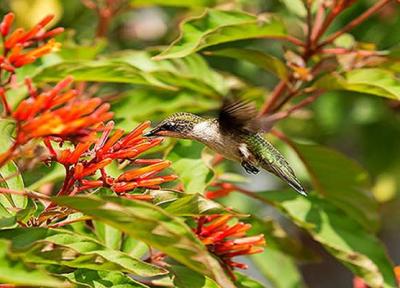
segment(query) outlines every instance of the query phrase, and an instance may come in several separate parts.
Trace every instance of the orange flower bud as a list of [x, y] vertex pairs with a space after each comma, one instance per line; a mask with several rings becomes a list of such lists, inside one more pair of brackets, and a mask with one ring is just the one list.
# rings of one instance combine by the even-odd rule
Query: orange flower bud
[[128, 171], [124, 173], [119, 177], [118, 177], [117, 181], [129, 181], [134, 179], [148, 172], [153, 171], [159, 171], [164, 169], [170, 166], [171, 162], [166, 160], [165, 161], [147, 166], [142, 168], [137, 169]]
[[14, 13], [10, 12], [4, 16], [3, 20], [0, 25], [0, 32], [4, 38], [7, 34], [8, 35], [10, 29], [15, 17]]
[[23, 28], [18, 28], [9, 36], [7, 40], [6, 40], [4, 45], [6, 49], [11, 49], [25, 34], [25, 32]]

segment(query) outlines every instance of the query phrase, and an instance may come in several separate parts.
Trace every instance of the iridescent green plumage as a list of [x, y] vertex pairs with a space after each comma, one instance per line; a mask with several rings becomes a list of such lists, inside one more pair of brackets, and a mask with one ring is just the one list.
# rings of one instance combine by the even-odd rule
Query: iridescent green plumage
[[244, 137], [249, 149], [255, 157], [257, 161], [259, 166], [281, 178], [281, 179], [285, 181], [293, 188], [298, 192], [304, 195], [305, 191], [301, 184], [295, 175], [293, 170], [282, 154], [270, 143], [266, 140], [259, 134], [251, 135]]

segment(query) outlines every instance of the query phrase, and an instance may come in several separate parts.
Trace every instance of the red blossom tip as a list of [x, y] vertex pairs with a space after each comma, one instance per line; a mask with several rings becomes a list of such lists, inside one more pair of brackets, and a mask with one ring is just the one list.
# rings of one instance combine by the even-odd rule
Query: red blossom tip
[[149, 172], [156, 171], [160, 171], [170, 166], [171, 165], [171, 161], [166, 160], [161, 162], [154, 164], [141, 168], [128, 171], [123, 174], [119, 177], [118, 177], [117, 181], [130, 181], [140, 176]]
[[10, 29], [15, 17], [14, 13], [10, 12], [11, 13], [6, 14], [3, 19], [0, 25], [0, 32], [4, 38], [9, 33]]

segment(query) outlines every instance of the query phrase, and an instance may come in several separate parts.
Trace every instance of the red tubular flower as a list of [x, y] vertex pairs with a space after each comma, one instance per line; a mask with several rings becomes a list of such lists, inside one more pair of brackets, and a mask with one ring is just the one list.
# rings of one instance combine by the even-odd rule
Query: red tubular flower
[[232, 219], [232, 215], [214, 215], [210, 216], [203, 216], [199, 218], [195, 232], [210, 252], [217, 256], [223, 266], [232, 277], [235, 277], [232, 272], [233, 268], [247, 269], [247, 265], [233, 261], [231, 258], [242, 255], [248, 255], [257, 253], [261, 253], [264, 249], [265, 243], [264, 235], [260, 234], [255, 236], [245, 237], [247, 231], [251, 228], [251, 224], [246, 224], [241, 222], [231, 225], [228, 222]]
[[223, 183], [213, 183], [212, 186], [212, 190], [209, 190], [205, 192], [205, 197], [209, 199], [212, 199], [219, 198], [227, 196], [232, 192], [238, 189], [236, 187], [234, 184], [225, 182]]
[[[103, 129], [102, 135], [98, 137], [95, 132], [91, 134], [88, 141], [79, 143], [75, 147], [75, 149], [67, 149], [57, 152], [53, 148], [49, 139], [46, 137], [45, 144], [48, 149], [52, 159], [62, 164], [66, 167], [69, 179], [66, 180], [67, 186], [60, 194], [67, 194], [94, 188], [107, 187], [126, 198], [133, 199], [148, 200], [153, 197], [147, 196], [126, 193], [139, 187], [150, 188], [148, 189], [158, 188], [160, 184], [172, 181], [176, 179], [177, 175], [157, 175], [166, 168], [170, 166], [171, 162], [159, 159], [134, 159], [140, 154], [161, 143], [161, 139], [149, 139], [142, 136], [144, 130], [150, 126], [150, 122], [143, 123], [131, 132], [125, 136], [123, 130], [118, 129], [111, 133], [114, 127], [113, 122], [108, 122]], [[106, 174], [105, 167], [110, 164], [114, 160], [121, 161], [127, 161], [136, 165], [146, 165], [142, 167], [133, 169], [123, 173], [118, 177], [112, 177]], [[74, 190], [73, 185], [79, 186]], [[98, 171], [101, 173], [95, 176]]]
[[22, 28], [17, 28], [10, 34], [12, 24], [15, 17], [13, 13], [8, 13], [3, 19], [0, 25], [0, 32], [4, 39], [4, 55], [3, 59], [0, 59], [0, 69], [3, 69], [11, 73], [14, 73], [15, 69], [33, 62], [40, 57], [53, 51], [58, 50], [61, 44], [52, 39], [51, 39], [45, 44], [36, 48], [26, 51], [25, 50], [41, 41], [55, 36], [63, 32], [64, 28], [56, 28], [48, 32], [45, 31], [45, 26], [55, 17], [52, 15], [46, 16], [36, 25], [28, 31], [26, 31]]
[[3, 20], [0, 25], [0, 32], [4, 38], [9, 33], [11, 26], [14, 20], [15, 16], [13, 13], [9, 13], [4, 16]]
[[34, 138], [54, 136], [59, 137], [63, 140], [82, 140], [94, 130], [96, 130], [102, 122], [112, 118], [112, 114], [109, 110], [109, 104], [103, 104], [99, 98], [77, 100], [78, 92], [75, 90], [70, 90], [63, 92], [72, 82], [72, 77], [68, 77], [60, 82], [50, 91], [43, 92], [37, 95], [37, 91], [32, 88], [28, 80], [28, 89], [31, 94], [28, 99], [21, 101], [11, 116], [19, 123], [19, 127], [17, 135], [17, 142], [23, 144]]

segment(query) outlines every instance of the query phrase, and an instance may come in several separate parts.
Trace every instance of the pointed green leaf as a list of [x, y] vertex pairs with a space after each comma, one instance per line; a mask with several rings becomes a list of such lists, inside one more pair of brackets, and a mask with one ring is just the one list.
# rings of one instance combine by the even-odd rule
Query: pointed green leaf
[[35, 267], [29, 266], [24, 262], [24, 255], [16, 254], [10, 249], [11, 244], [7, 241], [3, 239], [0, 239], [0, 283], [4, 283], [11, 284], [28, 286], [33, 287], [67, 287], [67, 285], [61, 281], [51, 276], [44, 271], [40, 269]]
[[384, 247], [380, 241], [372, 234], [368, 233], [360, 224], [347, 215], [340, 209], [333, 205], [325, 199], [316, 197], [312, 195], [305, 197], [297, 195], [291, 191], [279, 191], [277, 192], [268, 192], [258, 193], [259, 196], [264, 197], [269, 201], [275, 203], [276, 207], [292, 220], [295, 224], [304, 229], [317, 241], [323, 245], [325, 249], [351, 270], [356, 275], [364, 279], [365, 282], [372, 287], [396, 287], [396, 282], [391, 261], [389, 260]]
[[264, 15], [256, 16], [242, 12], [236, 11], [224, 11], [212, 9], [207, 9], [202, 15], [188, 19], [182, 24], [180, 36], [164, 51], [154, 58], [158, 60], [170, 58], [179, 58], [184, 57], [202, 49], [219, 44], [240, 40], [258, 38], [263, 38], [285, 36], [285, 31], [284, 26], [279, 20], [272, 18], [268, 18]]
[[343, 75], [331, 74], [326, 75], [315, 82], [315, 87], [330, 90], [343, 90], [375, 95], [392, 99], [400, 100], [400, 79], [396, 76], [395, 72], [379, 68], [360, 68], [362, 69], [357, 69], [347, 72]]
[[[109, 271], [121, 271], [145, 277], [160, 275], [168, 272], [166, 270], [142, 261], [119, 251], [111, 249], [105, 246], [93, 239], [70, 231], [57, 229], [33, 228], [18, 228], [9, 230], [0, 231], [0, 238], [4, 238], [12, 240], [13, 248], [18, 251], [27, 251], [28, 258], [27, 261], [38, 263], [54, 264], [63, 265], [76, 268], [85, 268]], [[41, 250], [50, 243], [55, 245], [54, 249], [46, 249], [46, 251]]]
[[196, 288], [220, 288], [219, 285], [209, 278], [183, 266], [172, 265], [170, 269], [174, 273], [174, 278], [173, 283], [175, 288], [189, 288], [187, 287]]
[[308, 171], [315, 190], [342, 209], [346, 211], [350, 216], [361, 224], [367, 229], [373, 231], [377, 230], [379, 223], [378, 206], [372, 195], [368, 190], [370, 183], [368, 173], [358, 164], [341, 153], [325, 147], [314, 145], [309, 145], [295, 144], [294, 147], [300, 158]]
[[109, 82], [114, 83], [122, 83], [142, 85], [169, 91], [174, 91], [186, 89], [213, 98], [218, 98], [227, 91], [226, 84], [221, 75], [210, 68], [205, 60], [199, 55], [191, 55], [189, 58], [160, 61], [155, 61], [151, 59], [152, 54], [147, 52], [139, 51], [124, 51], [111, 56], [107, 59], [92, 61], [66, 61], [47, 67], [37, 73], [34, 77], [35, 82], [51, 82], [58, 81], [69, 75], [73, 76], [76, 81]]
[[274, 288], [285, 288], [289, 287], [294, 288], [301, 288], [306, 287], [303, 280], [301, 273], [295, 262], [291, 257], [284, 253], [284, 250], [270, 249], [269, 250], [267, 246], [263, 253], [256, 254], [251, 256], [252, 261], [260, 272], [272, 283]]
[[[0, 167], [0, 187], [2, 187], [18, 191], [24, 190], [24, 183], [22, 177], [16, 164], [12, 161], [8, 161], [4, 166]], [[14, 122], [6, 119], [0, 119], [0, 154], [4, 153], [8, 150], [12, 143], [12, 134], [14, 130], [15, 124]], [[26, 197], [19, 195], [10, 195], [0, 194], [0, 204], [7, 208], [11, 207], [24, 208], [27, 203]]]
[[278, 78], [286, 80], [287, 79], [288, 73], [286, 66], [282, 61], [275, 57], [260, 51], [253, 50], [249, 49], [235, 48], [228, 48], [207, 52], [207, 55], [228, 57], [244, 61], [247, 61], [265, 70], [275, 74]]
[[85, 269], [78, 269], [73, 272], [66, 274], [61, 274], [72, 282], [80, 285], [84, 287], [103, 288], [111, 287], [114, 288], [142, 288], [149, 287], [136, 281], [135, 281], [128, 276], [120, 272], [114, 271], [113, 272], [107, 271], [100, 271]]
[[212, 257], [197, 237], [193, 234], [191, 230], [182, 220], [171, 215], [160, 208], [150, 204], [138, 201], [132, 201], [118, 197], [104, 196], [100, 197], [88, 196], [76, 196], [74, 197], [57, 197], [53, 199], [57, 204], [67, 206], [82, 212], [94, 218], [119, 229], [132, 237], [142, 241], [155, 248], [163, 252], [194, 270], [216, 280], [221, 286], [229, 288], [234, 287], [223, 271], [217, 260]]
[[[238, 272], [235, 272], [236, 279], [235, 284], [237, 287], [238, 288], [264, 288], [266, 287], [259, 282], [249, 277], [248, 276]], [[289, 287], [293, 287], [291, 286], [286, 286]], [[279, 267], [282, 268], [282, 266]]]

